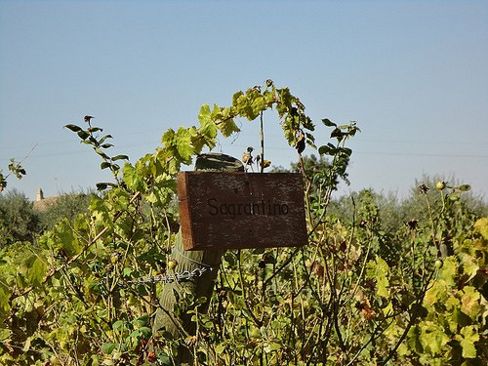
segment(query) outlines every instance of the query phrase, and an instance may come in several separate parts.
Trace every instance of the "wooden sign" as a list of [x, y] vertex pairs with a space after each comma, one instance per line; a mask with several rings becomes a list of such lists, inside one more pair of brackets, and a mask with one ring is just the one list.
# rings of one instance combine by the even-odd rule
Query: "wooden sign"
[[307, 244], [307, 236], [305, 219], [303, 183], [301, 174], [291, 173], [265, 173], [191, 172], [183, 172], [178, 174], [177, 183], [182, 237], [185, 250], [260, 248], [273, 247], [300, 246]]

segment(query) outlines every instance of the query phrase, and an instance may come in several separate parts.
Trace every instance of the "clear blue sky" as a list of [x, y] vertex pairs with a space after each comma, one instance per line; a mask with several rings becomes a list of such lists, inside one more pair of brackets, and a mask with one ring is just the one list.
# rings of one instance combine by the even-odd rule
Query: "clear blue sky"
[[[229, 104], [234, 91], [262, 83], [270, 77], [279, 86], [288, 86], [304, 103], [310, 116], [318, 122], [324, 116], [338, 122], [357, 120], [362, 132], [351, 143], [354, 152], [350, 170], [351, 187], [343, 187], [343, 192], [371, 187], [379, 191], [405, 194], [423, 174], [453, 177], [472, 185], [475, 192], [488, 197], [488, 1], [130, 1], [0, 1], [0, 167], [5, 169], [11, 156], [20, 159], [36, 146], [24, 164], [28, 174], [22, 181], [9, 180], [9, 189], [16, 188], [32, 198], [39, 186], [49, 195], [90, 187], [107, 177], [100, 171], [98, 157], [62, 126], [68, 123], [82, 124], [84, 114], [96, 116], [95, 122], [114, 136], [115, 152], [126, 153], [134, 160], [157, 147], [166, 128], [195, 124], [200, 104], [207, 103]], [[274, 115], [268, 113], [266, 120], [267, 154], [274, 164], [287, 166], [297, 154], [285, 144]], [[257, 124], [243, 123], [243, 131], [235, 142], [223, 139], [218, 149], [239, 156], [246, 146], [258, 144]], [[319, 142], [327, 142], [328, 132], [321, 128], [316, 136]]]

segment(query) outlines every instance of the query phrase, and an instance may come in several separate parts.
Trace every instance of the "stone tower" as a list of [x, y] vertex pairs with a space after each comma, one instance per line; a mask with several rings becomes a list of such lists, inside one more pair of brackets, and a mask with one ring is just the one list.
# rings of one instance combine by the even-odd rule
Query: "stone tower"
[[44, 198], [44, 194], [41, 188], [39, 188], [36, 194], [36, 202], [39, 201], [43, 200]]

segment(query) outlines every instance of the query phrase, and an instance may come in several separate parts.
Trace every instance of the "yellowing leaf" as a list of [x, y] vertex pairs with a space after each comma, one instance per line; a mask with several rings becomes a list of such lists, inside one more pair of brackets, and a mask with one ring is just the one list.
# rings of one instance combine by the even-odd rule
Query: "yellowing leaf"
[[474, 343], [478, 342], [480, 338], [478, 333], [477, 326], [472, 325], [461, 328], [460, 335], [455, 335], [455, 339], [459, 341], [462, 348], [462, 356], [465, 358], [476, 358], [477, 352]]
[[484, 217], [477, 220], [474, 225], [475, 230], [481, 234], [485, 240], [488, 240], [488, 217]]
[[475, 258], [470, 255], [463, 253], [462, 252], [459, 256], [460, 259], [463, 267], [464, 273], [469, 276], [468, 281], [475, 277], [479, 269], [479, 267], [475, 259]]
[[168, 129], [163, 135], [161, 141], [164, 146], [169, 147], [173, 146], [175, 142], [175, 131], [172, 129]]
[[218, 125], [223, 136], [227, 137], [231, 135], [232, 133], [239, 132], [240, 130], [235, 123], [233, 119], [228, 119], [224, 121], [221, 121]]
[[449, 311], [451, 311], [456, 308], [459, 307], [460, 303], [460, 302], [456, 297], [452, 296], [450, 296], [445, 303], [446, 309]]
[[443, 350], [444, 346], [448, 343], [450, 339], [444, 332], [442, 328], [437, 324], [430, 321], [426, 321], [419, 324], [420, 330], [420, 334], [419, 339], [421, 344], [424, 351], [433, 355], [439, 354]]
[[378, 255], [374, 261], [369, 261], [367, 265], [367, 276], [372, 279], [376, 281], [376, 285], [377, 295], [386, 298], [390, 297], [389, 286], [389, 281], [388, 277], [389, 271], [389, 265], [380, 257]]
[[441, 268], [438, 275], [438, 278], [442, 280], [447, 284], [451, 286], [455, 286], [455, 278], [457, 271], [457, 265], [456, 258], [452, 256], [450, 256], [445, 259]]
[[480, 293], [476, 291], [475, 287], [470, 286], [466, 286], [463, 291], [463, 294], [461, 300], [461, 311], [473, 319], [477, 317], [481, 309], [480, 302]]
[[447, 295], [448, 288], [444, 280], [437, 280], [433, 282], [431, 287], [427, 291], [424, 297], [423, 304], [425, 307], [429, 308], [438, 302], [444, 302]]
[[257, 97], [252, 103], [252, 107], [254, 112], [257, 114], [258, 114], [265, 109], [266, 109], [266, 102], [264, 97]]

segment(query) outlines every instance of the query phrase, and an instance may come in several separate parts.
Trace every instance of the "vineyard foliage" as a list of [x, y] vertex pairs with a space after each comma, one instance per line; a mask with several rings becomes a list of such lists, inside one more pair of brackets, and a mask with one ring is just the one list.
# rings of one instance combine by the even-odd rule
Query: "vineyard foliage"
[[[231, 107], [202, 105], [198, 117], [199, 125], [186, 128], [170, 129], [163, 134], [161, 147], [132, 164], [126, 155], [110, 155], [112, 136], [87, 121], [84, 127], [72, 124], [66, 126], [101, 157], [100, 169], [110, 169], [114, 181], [97, 184], [102, 193], [90, 196], [87, 210], [74, 217], [58, 220], [57, 224], [28, 239], [0, 242], [0, 365], [175, 365], [182, 348], [191, 352], [194, 365], [486, 365], [488, 361], [488, 217], [479, 217], [463, 197], [469, 189], [468, 185], [420, 184], [416, 193], [417, 210], [395, 223], [387, 222], [377, 195], [367, 189], [342, 200], [346, 209], [330, 198], [341, 180], [347, 180], [347, 168], [352, 151], [345, 145], [359, 130], [355, 123], [340, 125], [323, 118], [321, 129], [330, 129], [328, 139], [321, 131], [314, 137], [315, 126], [306, 114], [304, 105], [286, 88], [277, 88], [272, 81], [233, 95]], [[224, 255], [208, 312], [199, 307], [204, 301], [186, 293], [178, 300], [188, 305], [197, 332], [176, 338], [154, 331], [152, 325], [163, 283], [145, 280], [157, 275], [176, 272], [179, 266], [171, 259], [171, 250], [178, 237], [178, 215], [175, 203], [175, 177], [183, 165], [190, 165], [197, 154], [216, 146], [219, 136], [228, 137], [239, 131], [237, 119], [257, 120], [268, 109], [276, 110], [291, 153], [302, 139], [313, 149], [317, 143], [319, 159], [297, 158], [300, 162], [294, 167], [304, 175], [309, 245], [305, 247], [227, 251]]]

